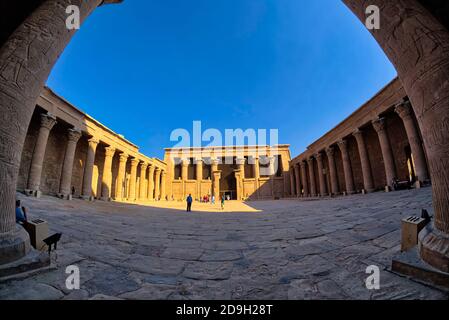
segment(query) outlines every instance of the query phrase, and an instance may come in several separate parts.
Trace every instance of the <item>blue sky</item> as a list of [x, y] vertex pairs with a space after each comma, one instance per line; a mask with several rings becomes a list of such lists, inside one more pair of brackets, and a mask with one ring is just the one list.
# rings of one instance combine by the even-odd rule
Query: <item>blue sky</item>
[[87, 20], [58, 61], [47, 83], [49, 87], [78, 107], [139, 146], [141, 151], [149, 156], [163, 157], [163, 148], [173, 146], [175, 142], [170, 142], [170, 133], [177, 128], [192, 130], [192, 121], [201, 120], [203, 129], [216, 128], [224, 133], [224, 129], [279, 129], [279, 143], [291, 144], [292, 157], [304, 151], [307, 146], [336, 125], [372, 96], [396, 76], [395, 70], [369, 33], [350, 11], [339, 0], [125, 0], [123, 4], [102, 6]]

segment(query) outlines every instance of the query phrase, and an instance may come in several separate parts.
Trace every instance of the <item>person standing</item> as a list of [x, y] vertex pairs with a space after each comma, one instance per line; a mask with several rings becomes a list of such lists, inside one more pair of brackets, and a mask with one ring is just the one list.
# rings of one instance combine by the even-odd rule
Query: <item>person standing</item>
[[28, 221], [26, 210], [25, 207], [21, 207], [21, 202], [20, 200], [16, 200], [16, 207], [15, 211], [16, 215], [16, 223], [22, 224]]
[[215, 203], [215, 197], [216, 196], [212, 195], [211, 200], [211, 204], [214, 205]]
[[187, 212], [191, 212], [191, 208], [193, 200], [192, 196], [191, 195], [190, 193], [189, 196], [188, 195], [186, 202], [187, 200]]

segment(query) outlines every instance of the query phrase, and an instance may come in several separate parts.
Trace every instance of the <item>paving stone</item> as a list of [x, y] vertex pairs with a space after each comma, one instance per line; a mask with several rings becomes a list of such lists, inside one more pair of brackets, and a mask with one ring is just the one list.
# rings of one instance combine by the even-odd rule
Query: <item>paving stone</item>
[[[400, 243], [400, 222], [403, 217], [419, 212], [424, 207], [431, 211], [431, 188], [424, 188], [418, 191], [405, 191], [390, 193], [373, 193], [366, 195], [309, 201], [291, 200], [248, 202], [242, 212], [197, 212], [189, 214], [169, 208], [131, 205], [105, 202], [89, 202], [74, 200], [70, 203], [46, 196], [39, 199], [18, 196], [30, 210], [33, 216], [49, 221], [52, 230], [64, 232], [57, 253], [57, 269], [0, 284], [0, 299], [263, 299], [448, 299], [448, 294], [387, 272], [392, 258], [398, 251]], [[73, 264], [79, 267], [81, 290], [71, 291], [65, 287], [65, 266]], [[372, 291], [365, 287], [367, 265], [378, 265], [381, 270], [381, 289]], [[232, 203], [233, 208], [241, 208], [240, 204]], [[248, 205], [255, 212], [248, 212]]]

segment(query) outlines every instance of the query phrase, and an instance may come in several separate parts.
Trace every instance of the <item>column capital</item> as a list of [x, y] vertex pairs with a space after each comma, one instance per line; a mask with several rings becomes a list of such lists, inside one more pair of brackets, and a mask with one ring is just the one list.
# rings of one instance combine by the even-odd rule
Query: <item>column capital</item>
[[309, 165], [313, 164], [313, 160], [314, 160], [313, 156], [312, 156], [306, 160]]
[[327, 148], [326, 149], [325, 151], [328, 157], [333, 157], [335, 153], [335, 150], [333, 146], [331, 146]]
[[386, 126], [385, 118], [381, 117], [382, 118], [379, 118], [372, 120], [372, 124], [374, 128], [377, 133], [381, 133], [380, 132], [385, 130]]
[[97, 147], [98, 143], [99, 145], [99, 140], [97, 138], [93, 137], [92, 137], [88, 139], [88, 143], [90, 147], [94, 148]]
[[109, 146], [105, 148], [105, 156], [108, 157], [113, 157], [115, 153], [116, 149], [115, 147]]
[[306, 164], [306, 160], [303, 160], [298, 163], [298, 164], [301, 168], [305, 168]]
[[81, 138], [82, 134], [81, 130], [72, 128], [74, 129], [68, 129], [68, 134], [67, 132], [68, 140], [68, 141], [77, 143], [80, 138]]
[[408, 118], [411, 117], [412, 113], [412, 110], [410, 101], [406, 100], [403, 100], [403, 101], [396, 105], [394, 110], [403, 120]]
[[40, 123], [41, 127], [43, 127], [49, 130], [51, 130], [56, 123], [57, 123], [56, 118], [57, 117], [50, 113], [42, 113], [41, 116]]
[[246, 159], [244, 158], [237, 158], [236, 160], [236, 164], [239, 165], [244, 165], [246, 161]]
[[361, 137], [363, 137], [363, 130], [361, 130], [358, 128], [351, 134], [357, 139]]
[[148, 163], [144, 161], [140, 161], [139, 164], [140, 168], [142, 169], [146, 169], [148, 167]]
[[139, 165], [140, 160], [136, 158], [132, 158], [130, 162], [131, 162], [131, 166], [133, 167], [137, 167], [138, 163]]
[[204, 162], [202, 158], [196, 158], [195, 161], [196, 164], [202, 164]]
[[126, 162], [128, 158], [128, 154], [124, 153], [120, 153], [119, 156], [119, 161], [122, 162]]
[[188, 166], [190, 163], [190, 159], [184, 158], [185, 159], [181, 159], [181, 162], [182, 166]]
[[323, 154], [321, 153], [323, 152], [317, 152], [315, 155], [316, 160], [318, 161], [322, 161]]
[[341, 151], [343, 152], [347, 152], [348, 142], [346, 141], [348, 140], [342, 139], [338, 141], [338, 145]]
[[162, 169], [157, 167], [154, 169], [155, 174], [157, 175], [161, 174]]

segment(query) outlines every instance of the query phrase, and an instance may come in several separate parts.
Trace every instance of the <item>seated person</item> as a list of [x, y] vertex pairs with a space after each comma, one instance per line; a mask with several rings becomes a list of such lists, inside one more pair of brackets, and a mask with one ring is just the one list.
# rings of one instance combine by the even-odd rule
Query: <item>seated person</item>
[[20, 200], [16, 200], [16, 207], [15, 211], [16, 215], [16, 223], [18, 223], [22, 224], [27, 221], [27, 216], [25, 207], [21, 207], [21, 203]]

